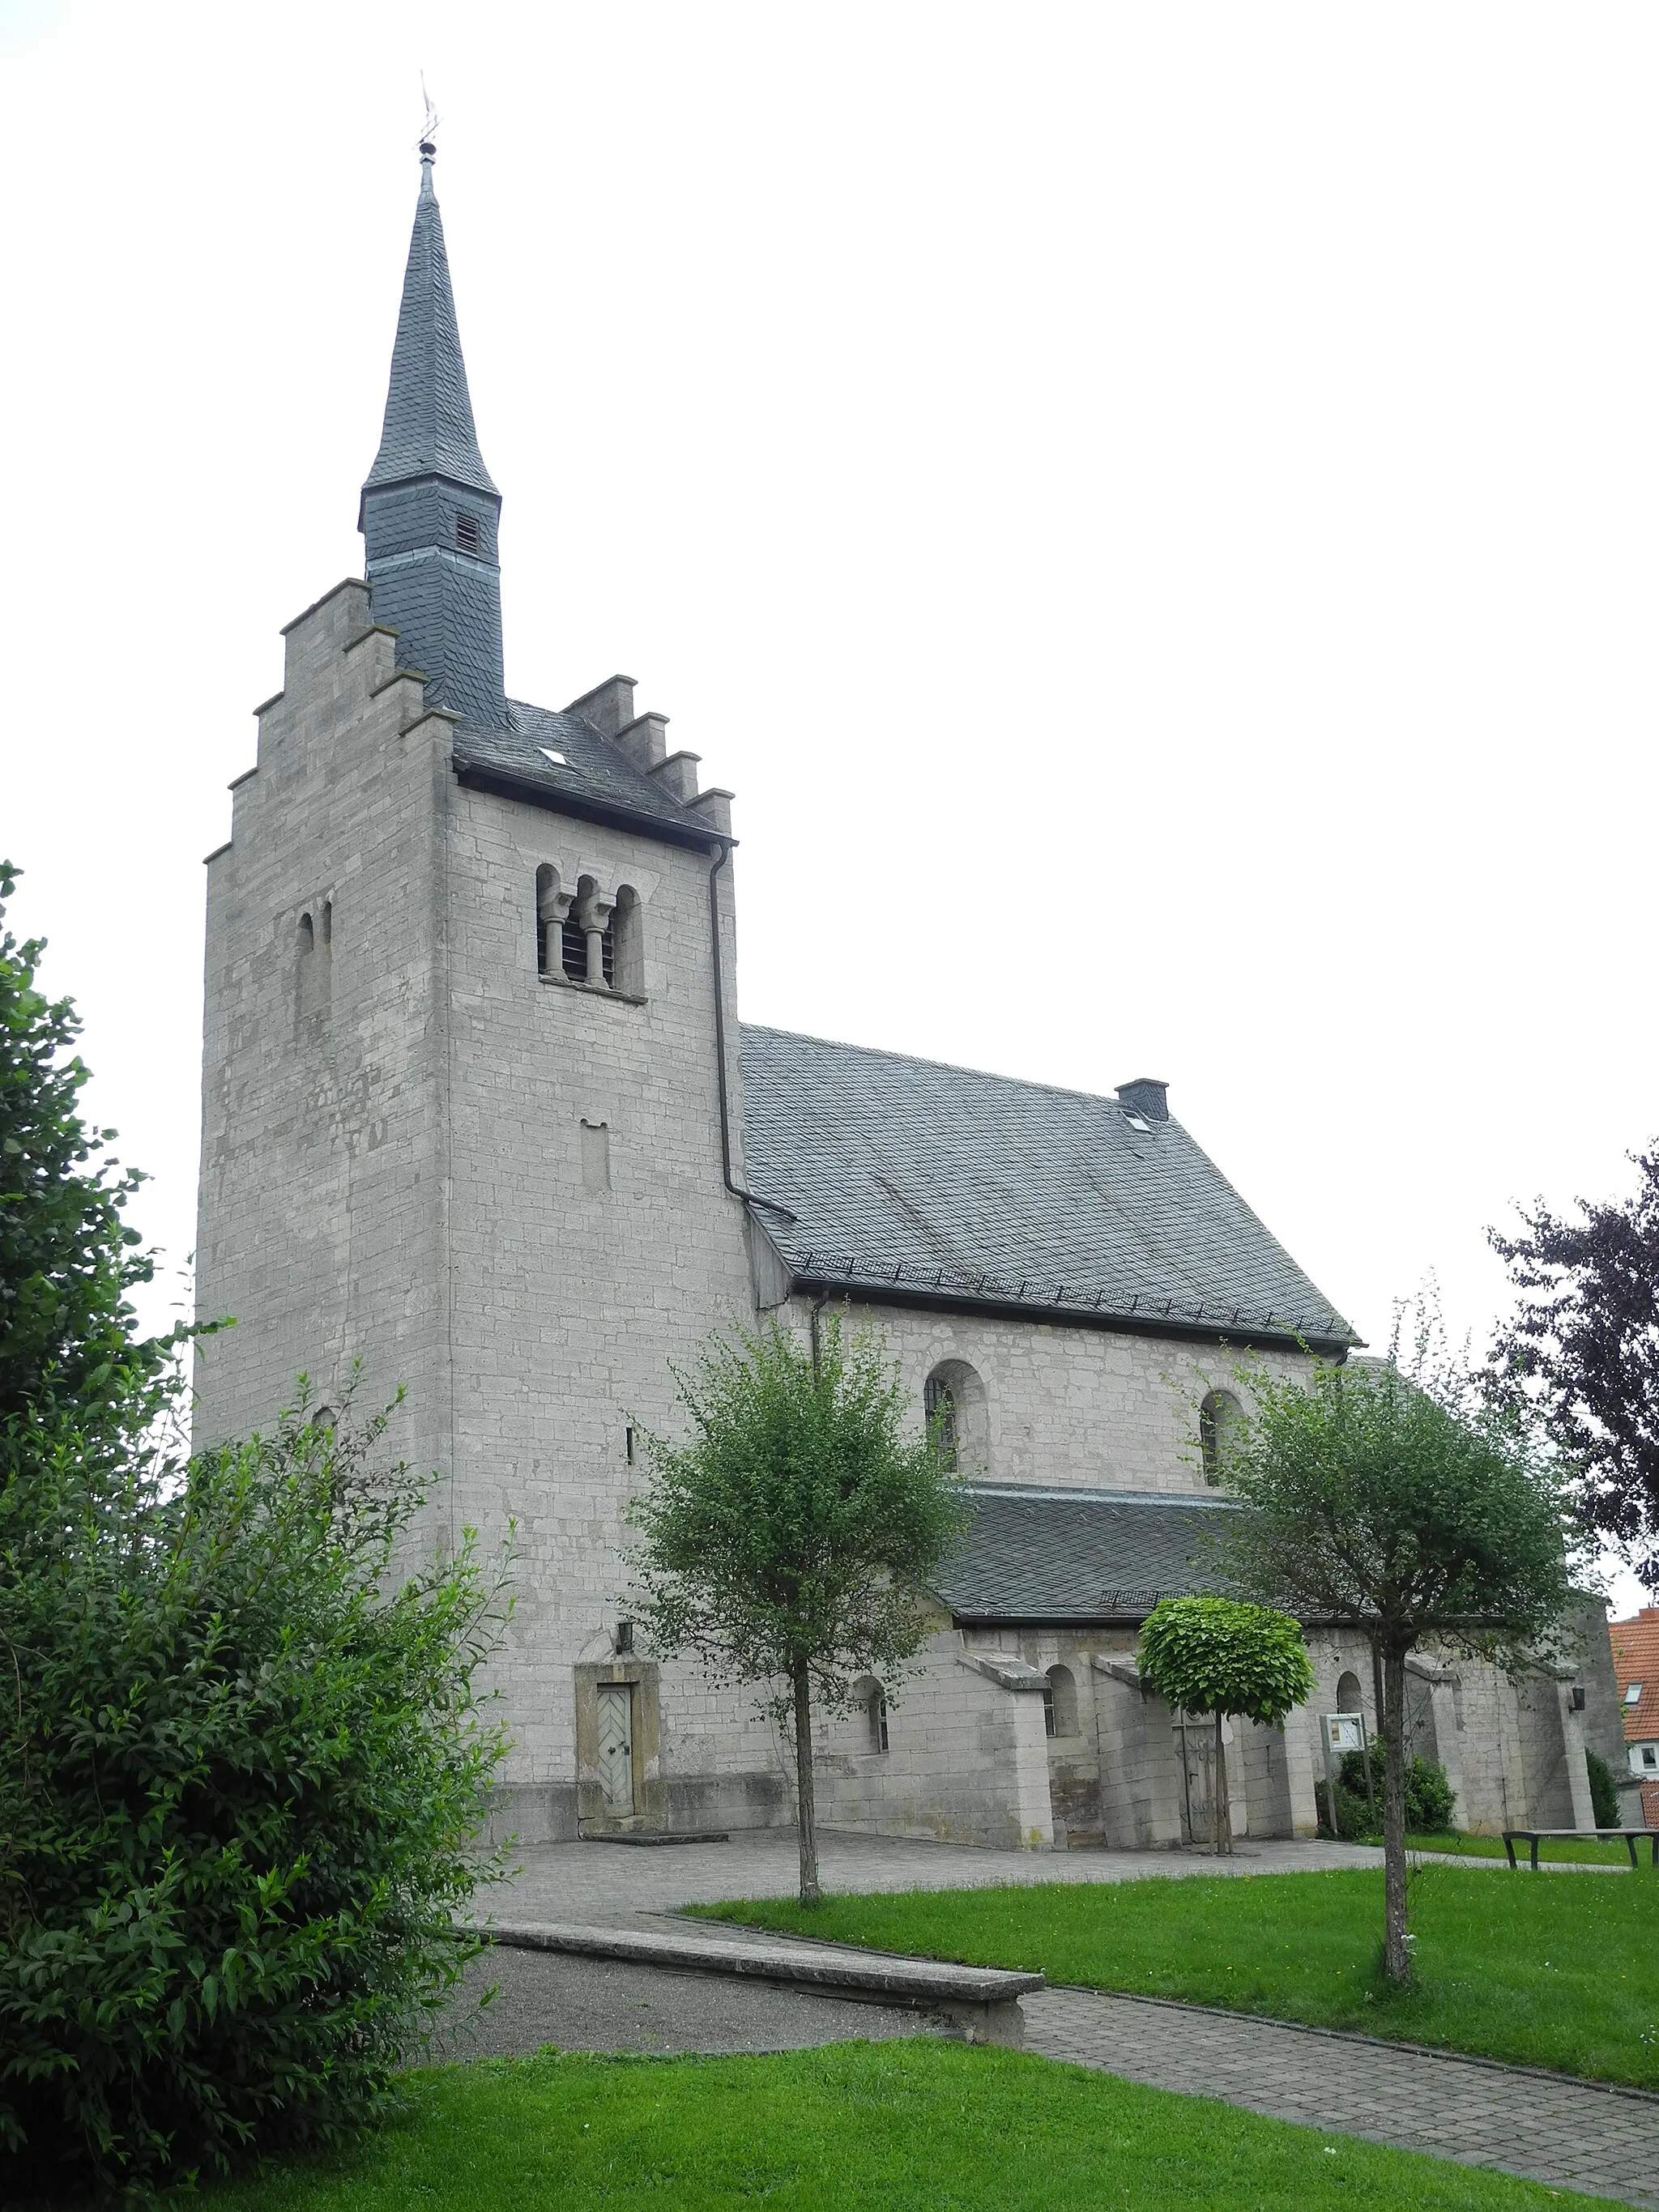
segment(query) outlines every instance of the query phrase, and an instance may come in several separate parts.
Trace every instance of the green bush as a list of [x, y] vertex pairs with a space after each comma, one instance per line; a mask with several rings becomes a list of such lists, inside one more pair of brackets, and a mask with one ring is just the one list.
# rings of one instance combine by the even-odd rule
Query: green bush
[[1623, 1816], [1616, 1777], [1611, 1765], [1595, 1751], [1587, 1749], [1586, 1760], [1595, 1823], [1598, 1827], [1615, 1827], [1623, 1824]]
[[[1368, 1747], [1375, 1812], [1366, 1793], [1366, 1754], [1354, 1750], [1343, 1754], [1336, 1776], [1336, 1808], [1343, 1838], [1381, 1832], [1383, 1792], [1384, 1751], [1375, 1740]], [[1442, 1766], [1417, 1757], [1407, 1761], [1406, 1774], [1406, 1832], [1421, 1835], [1450, 1832], [1455, 1797]], [[1323, 1780], [1315, 1785], [1321, 1826], [1330, 1829], [1330, 1814]]]
[[172, 1473], [94, 1448], [60, 1426], [33, 1464], [15, 1465], [0, 1495], [0, 1630], [9, 1680], [0, 1725], [0, 2197], [124, 2192], [136, 2197], [257, 2148], [337, 2141], [370, 2112], [425, 2016], [471, 1954], [452, 1929], [476, 1878], [471, 1857], [502, 1743], [478, 1707], [472, 1680], [498, 1608], [470, 1552], [410, 1569], [419, 1499], [404, 1474], [367, 1471], [383, 1419], [352, 1442], [288, 1416], [273, 1438], [225, 1447]]

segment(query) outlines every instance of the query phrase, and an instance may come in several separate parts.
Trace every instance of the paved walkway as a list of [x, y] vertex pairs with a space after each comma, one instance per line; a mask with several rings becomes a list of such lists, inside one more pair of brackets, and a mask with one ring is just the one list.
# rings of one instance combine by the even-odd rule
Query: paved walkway
[[[793, 1830], [735, 1832], [729, 1843], [652, 1846], [586, 1842], [520, 1847], [520, 1872], [500, 1887], [478, 1896], [477, 1910], [498, 1920], [612, 1921], [679, 1908], [687, 1903], [792, 1895], [799, 1877]], [[1241, 1842], [1230, 1859], [1195, 1850], [1026, 1852], [831, 1833], [820, 1838], [821, 1878], [825, 1891], [846, 1893], [1109, 1881], [1182, 1875], [1245, 1875], [1382, 1865], [1381, 1850], [1359, 1845], [1309, 1842]], [[1502, 1861], [1468, 1861], [1469, 1864], [1504, 1869]]]
[[[802, 2050], [846, 2039], [881, 2039], [938, 2033], [941, 2023], [923, 2014], [800, 1991], [750, 1978], [673, 1972], [624, 1961], [592, 1960], [500, 1948], [472, 1961], [422, 2063], [449, 2063], [484, 2056], [527, 2055], [550, 2043], [566, 2050], [719, 2055]], [[478, 2000], [494, 1984], [497, 1994], [480, 2010]]]
[[1215, 2098], [1267, 2116], [1505, 2172], [1550, 2185], [1659, 2209], [1659, 2098], [1611, 2093], [1552, 2075], [1176, 2004], [1068, 1989], [1052, 1989], [1023, 1999], [1029, 2050], [1159, 2087]]

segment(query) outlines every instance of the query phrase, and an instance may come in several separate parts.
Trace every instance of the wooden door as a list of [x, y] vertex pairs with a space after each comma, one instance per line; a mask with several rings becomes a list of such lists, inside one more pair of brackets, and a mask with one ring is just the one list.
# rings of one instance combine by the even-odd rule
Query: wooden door
[[614, 1816], [631, 1815], [635, 1810], [633, 1759], [633, 1686], [626, 1684], [600, 1684], [598, 1687], [598, 1731], [599, 1764], [605, 1814]]

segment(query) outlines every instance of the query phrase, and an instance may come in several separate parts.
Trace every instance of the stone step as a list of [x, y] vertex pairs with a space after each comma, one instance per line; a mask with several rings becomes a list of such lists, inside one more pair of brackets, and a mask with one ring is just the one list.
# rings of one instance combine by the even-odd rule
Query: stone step
[[671, 1935], [592, 1924], [520, 1923], [480, 1924], [474, 1931], [506, 1948], [544, 1950], [592, 1958], [623, 1960], [673, 1971], [753, 1977], [783, 1983], [799, 1990], [830, 1992], [847, 1998], [938, 2014], [953, 2022], [965, 2040], [1022, 2047], [1024, 2025], [1018, 1999], [1047, 1986], [1044, 1975], [932, 1961], [821, 1944]]

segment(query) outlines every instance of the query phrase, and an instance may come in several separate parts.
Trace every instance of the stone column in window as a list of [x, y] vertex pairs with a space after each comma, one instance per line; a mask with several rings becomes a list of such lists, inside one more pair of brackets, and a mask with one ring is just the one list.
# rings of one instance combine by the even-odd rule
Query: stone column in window
[[582, 896], [576, 910], [576, 921], [585, 935], [586, 950], [586, 981], [591, 987], [606, 988], [603, 961], [604, 935], [615, 908], [614, 896], [595, 889]]
[[556, 872], [548, 868], [541, 872], [547, 879], [538, 883], [538, 920], [541, 935], [542, 972], [556, 978], [563, 978], [563, 925], [572, 905], [573, 893], [560, 889]]

